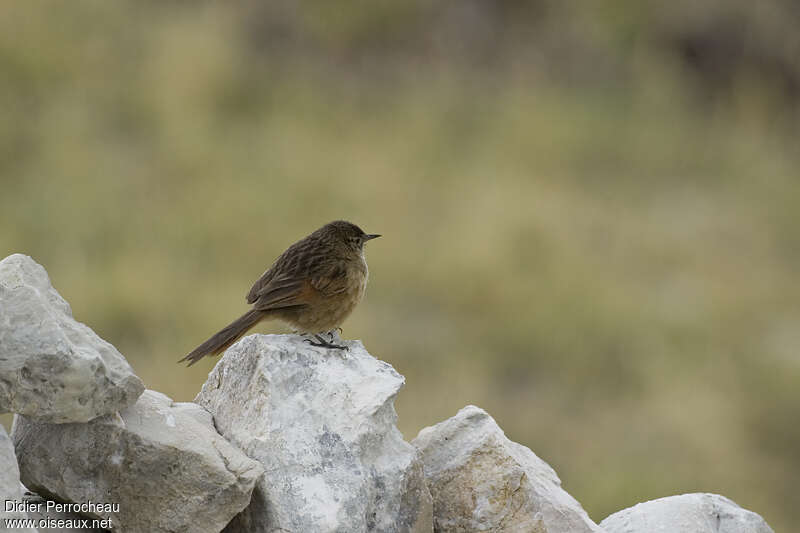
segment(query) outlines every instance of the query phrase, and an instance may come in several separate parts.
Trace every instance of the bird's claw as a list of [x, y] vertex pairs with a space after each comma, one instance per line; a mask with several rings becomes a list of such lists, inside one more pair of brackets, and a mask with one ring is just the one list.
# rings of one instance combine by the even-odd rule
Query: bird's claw
[[333, 349], [338, 349], [342, 350], [349, 351], [349, 347], [348, 346], [333, 344], [332, 342], [328, 342], [323, 339], [318, 335], [313, 335], [317, 341], [316, 343], [310, 339], [305, 339], [303, 341], [308, 343], [312, 346]]

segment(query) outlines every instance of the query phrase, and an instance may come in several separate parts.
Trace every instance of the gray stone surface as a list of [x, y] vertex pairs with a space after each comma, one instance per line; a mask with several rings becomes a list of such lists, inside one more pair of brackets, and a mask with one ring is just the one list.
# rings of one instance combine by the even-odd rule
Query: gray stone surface
[[374, 358], [356, 341], [343, 342], [350, 348], [347, 352], [313, 347], [295, 335], [251, 335], [232, 346], [212, 371], [195, 401], [211, 411], [220, 432], [266, 468], [259, 481], [250, 507], [230, 524], [226, 531], [269, 532], [415, 532], [432, 531], [430, 495], [425, 485], [418, 451], [404, 440], [397, 427], [393, 401], [405, 380], [391, 366]]
[[112, 345], [100, 338], [87, 326], [74, 320], [69, 305], [52, 286], [44, 268], [25, 255], [15, 254], [0, 261], [0, 412], [15, 412], [53, 423], [84, 422], [99, 416], [112, 413], [134, 403], [145, 387], [124, 358]]
[[589, 517], [577, 501], [561, 488], [560, 481], [553, 469], [529, 449], [508, 439], [492, 418], [483, 410], [474, 406], [466, 406], [450, 419], [422, 430], [412, 444], [421, 449], [426, 479], [434, 500], [434, 524], [436, 532], [472, 532], [573, 533], [602, 531]]
[[[6, 531], [5, 519], [22, 519], [27, 518], [27, 513], [17, 511], [17, 507], [13, 507], [6, 511], [6, 502], [21, 502], [23, 494], [17, 462], [12, 442], [2, 425], [0, 425], [0, 531]], [[20, 532], [34, 532], [37, 530], [30, 528], [15, 528], [12, 530]]]
[[609, 533], [652, 533], [656, 532], [675, 533], [774, 533], [761, 516], [740, 507], [732, 501], [720, 495], [704, 493], [693, 493], [662, 498], [638, 504], [613, 514], [601, 522], [601, 526]]
[[245, 456], [216, 432], [211, 415], [201, 407], [192, 403], [174, 403], [165, 395], [148, 389], [134, 405], [117, 414], [104, 416], [87, 423], [49, 424], [19, 415], [15, 417], [12, 433], [23, 483], [37, 493], [66, 502], [119, 504], [119, 511], [87, 513], [102, 518], [111, 518], [115, 528], [127, 532], [177, 531], [184, 532], [219, 532], [238, 513], [248, 505], [253, 487], [263, 471], [261, 465]]

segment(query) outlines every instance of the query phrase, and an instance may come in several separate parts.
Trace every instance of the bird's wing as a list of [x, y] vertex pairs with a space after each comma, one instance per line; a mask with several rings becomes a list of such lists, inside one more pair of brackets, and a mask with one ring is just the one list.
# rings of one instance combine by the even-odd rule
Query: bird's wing
[[343, 293], [348, 288], [347, 272], [346, 268], [338, 260], [313, 276], [310, 281], [310, 285], [324, 296], [328, 297]]
[[253, 285], [247, 295], [246, 298], [247, 303], [252, 304], [258, 300], [260, 293], [264, 287], [268, 285], [271, 280], [274, 276], [274, 265], [266, 271], [262, 275]]
[[283, 308], [307, 304], [312, 296], [311, 292], [313, 289], [307, 280], [287, 279], [274, 279], [261, 289], [256, 300], [254, 302], [254, 309], [266, 311], [266, 310]]
[[248, 303], [252, 303], [256, 309], [267, 310], [307, 304], [320, 297], [334, 296], [346, 290], [346, 271], [341, 261], [336, 259], [334, 250], [323, 242], [306, 238], [296, 243], [286, 250], [252, 287], [247, 297]]
[[297, 280], [307, 278], [307, 266], [303, 258], [309, 257], [308, 250], [314, 248], [314, 243], [309, 236], [288, 247], [252, 286], [246, 298], [247, 302], [252, 304], [261, 299], [264, 294], [273, 290], [274, 286], [285, 286], [288, 280], [296, 279]]

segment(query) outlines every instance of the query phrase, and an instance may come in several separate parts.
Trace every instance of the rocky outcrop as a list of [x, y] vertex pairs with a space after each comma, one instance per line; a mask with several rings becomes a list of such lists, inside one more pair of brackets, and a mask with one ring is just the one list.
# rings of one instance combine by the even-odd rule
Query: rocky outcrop
[[491, 416], [476, 406], [466, 406], [450, 419], [422, 430], [412, 443], [421, 450], [427, 483], [433, 496], [435, 530], [443, 532], [458, 531], [469, 532], [473, 531], [557, 533], [597, 532], [602, 531], [588, 516], [579, 503], [561, 488], [560, 481], [553, 469], [529, 449], [508, 439]]
[[[84, 325], [73, 320], [69, 306], [51, 286], [45, 270], [26, 256], [17, 254], [0, 261], [0, 412], [16, 412], [11, 440], [0, 425], [0, 531], [8, 518], [32, 518], [49, 531], [96, 531], [107, 527], [126, 532], [238, 533], [263, 532], [383, 532], [650, 533], [773, 533], [763, 519], [719, 495], [691, 494], [654, 500], [614, 514], [596, 526], [577, 501], [562, 489], [555, 471], [526, 447], [510, 441], [487, 412], [470, 405], [451, 418], [421, 431], [411, 446], [397, 430], [394, 399], [405, 380], [391, 366], [372, 357], [358, 341], [333, 341], [350, 347], [348, 351], [315, 348], [296, 335], [252, 335], [233, 345], [213, 369], [194, 403], [174, 403], [165, 395], [145, 389], [120, 353]], [[39, 494], [24, 492], [20, 480]]]
[[649, 533], [659, 531], [674, 533], [774, 533], [761, 516], [740, 507], [729, 499], [719, 495], [703, 493], [695, 493], [667, 497], [641, 503], [613, 514], [601, 522], [601, 526], [609, 533]]
[[[22, 501], [22, 487], [20, 483], [20, 475], [13, 445], [2, 425], [0, 425], [0, 506], [0, 519], [0, 531], [6, 530], [5, 519], [23, 519], [27, 518], [27, 514], [23, 511], [18, 511], [16, 506], [6, 508], [7, 502], [17, 503]], [[15, 531], [23, 532], [35, 532], [35, 529], [27, 528], [14, 528]]]
[[121, 354], [110, 344], [100, 338], [87, 326], [73, 319], [70, 307], [52, 286], [45, 269], [25, 255], [15, 254], [0, 261], [0, 412], [14, 412], [55, 423], [82, 422], [120, 410], [135, 402], [145, 388]]
[[175, 531], [205, 533], [220, 531], [233, 517], [248, 505], [254, 484], [263, 472], [261, 466], [241, 453], [215, 431], [211, 415], [199, 406], [191, 403], [174, 403], [165, 395], [148, 390], [131, 406], [116, 414], [100, 417], [88, 423], [48, 424], [25, 416], [16, 416], [12, 432], [23, 483], [40, 494], [52, 496], [61, 501], [83, 503], [117, 504], [118, 508], [93, 509], [80, 514], [111, 519], [114, 527], [129, 532]]
[[226, 530], [256, 532], [293, 531], [335, 532], [432, 532], [430, 495], [425, 485], [418, 451], [403, 439], [397, 428], [393, 400], [405, 380], [391, 366], [376, 359], [366, 352], [360, 342], [345, 342], [349, 351], [314, 348], [295, 335], [252, 335], [232, 346], [211, 373], [195, 401], [213, 413], [218, 430], [248, 455], [262, 463], [266, 470], [259, 480], [251, 504]]

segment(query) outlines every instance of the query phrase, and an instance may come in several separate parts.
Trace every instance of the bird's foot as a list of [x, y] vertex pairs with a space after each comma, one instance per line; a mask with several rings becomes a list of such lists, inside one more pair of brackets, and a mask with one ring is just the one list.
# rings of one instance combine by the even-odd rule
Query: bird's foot
[[333, 343], [336, 338], [336, 336], [335, 332], [338, 330], [340, 335], [343, 331], [341, 327], [337, 327], [332, 330], [327, 332], [327, 334], [329, 338], [329, 342]]
[[[304, 339], [305, 342], [308, 342], [311, 346], [327, 348], [338, 349], [348, 351], [349, 347], [342, 345], [332, 344], [334, 343], [326, 341], [317, 334], [315, 334], [314, 337], [317, 341], [316, 343], [310, 339]], [[333, 338], [331, 336], [331, 341]]]

